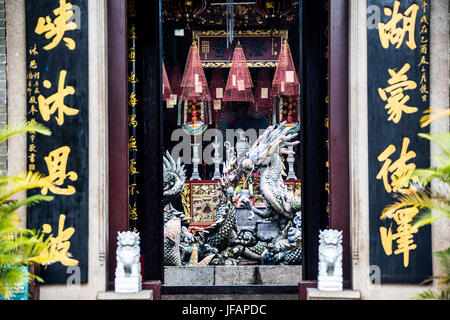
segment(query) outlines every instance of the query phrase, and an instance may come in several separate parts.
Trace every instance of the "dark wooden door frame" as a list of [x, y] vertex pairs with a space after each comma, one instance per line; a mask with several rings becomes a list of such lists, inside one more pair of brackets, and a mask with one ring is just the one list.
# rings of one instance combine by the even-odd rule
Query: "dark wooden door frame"
[[[127, 0], [108, 0], [107, 16], [108, 20], [108, 104], [108, 122], [109, 172], [109, 206], [108, 219], [109, 223], [108, 230], [109, 234], [108, 261], [108, 290], [114, 290], [114, 278], [116, 265], [117, 231], [127, 231], [129, 227], [128, 211], [129, 207], [128, 195], [129, 189], [128, 158], [129, 160], [128, 143], [128, 85], [126, 80], [128, 73], [128, 36], [127, 13]], [[155, 301], [161, 299], [161, 279], [146, 281], [144, 277], [143, 289], [152, 289]]]
[[350, 201], [349, 160], [349, 22], [349, 0], [330, 0], [329, 13], [330, 11], [329, 24], [329, 126], [329, 134], [330, 146], [329, 155], [330, 213], [330, 228], [343, 231], [343, 278], [350, 285], [351, 273], [350, 220]]
[[109, 210], [108, 214], [109, 226], [108, 268], [109, 272], [109, 289], [113, 289], [113, 285], [116, 263], [117, 231], [128, 231], [128, 125], [127, 94], [127, 54], [127, 9], [126, 0], [107, 0], [108, 36], [108, 129], [109, 165]]
[[[349, 36], [349, 0], [330, 0], [329, 11], [329, 146], [329, 177], [330, 205], [329, 228], [343, 231], [343, 268], [344, 288], [351, 288], [352, 284], [351, 277], [350, 216], [349, 154]], [[299, 283], [299, 299], [306, 299], [306, 288], [317, 288], [317, 279], [306, 279]]]
[[[344, 234], [343, 246], [344, 250], [344, 279], [347, 287], [351, 285], [350, 232], [349, 185], [349, 160], [348, 79], [348, 58], [349, 32], [348, 0], [330, 0], [330, 11], [329, 30], [330, 34], [329, 53], [330, 57], [329, 62], [330, 71], [329, 78], [329, 130], [330, 148], [329, 152], [330, 214], [330, 228], [342, 230]], [[109, 141], [109, 248], [108, 253], [110, 285], [114, 281], [116, 241], [117, 231], [124, 231], [128, 229], [128, 151], [127, 84], [125, 80], [127, 76], [127, 27], [126, 0], [108, 0], [108, 49], [109, 81], [108, 86], [109, 94]], [[303, 287], [300, 282], [300, 292], [311, 285], [311, 281], [307, 281]]]

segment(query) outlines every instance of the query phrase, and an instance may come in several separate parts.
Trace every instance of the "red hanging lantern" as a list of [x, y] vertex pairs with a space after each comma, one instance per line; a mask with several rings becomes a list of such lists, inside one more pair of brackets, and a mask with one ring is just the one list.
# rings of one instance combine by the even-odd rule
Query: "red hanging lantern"
[[285, 40], [279, 59], [278, 64], [272, 84], [271, 94], [275, 99], [276, 106], [273, 109], [273, 123], [275, 123], [277, 118], [279, 123], [286, 122], [286, 126], [292, 126], [294, 131], [299, 127], [300, 121], [300, 110], [299, 106], [300, 102], [300, 82], [295, 68], [289, 44]]
[[211, 113], [209, 101], [211, 101], [211, 97], [206, 78], [201, 62], [196, 41], [191, 46], [189, 52], [185, 69], [181, 83], [181, 87], [182, 91], [179, 102], [179, 113], [183, 118], [183, 128], [191, 134], [201, 134], [206, 130], [208, 122], [211, 122]]
[[198, 47], [194, 41], [190, 48], [184, 72], [180, 86], [182, 90], [180, 100], [192, 99], [196, 99], [200, 100], [211, 101], [211, 97], [206, 78], [199, 54]]
[[247, 63], [242, 47], [239, 42], [235, 49], [233, 56], [232, 63], [229, 74], [227, 84], [223, 101], [228, 102], [228, 101], [241, 102], [254, 102], [254, 99], [252, 90], [253, 86], [253, 82], [248, 68]]
[[299, 80], [293, 60], [289, 44], [285, 41], [281, 52], [279, 58], [277, 67], [272, 84], [271, 96], [285, 95], [292, 96], [296, 96], [300, 95], [300, 84]]

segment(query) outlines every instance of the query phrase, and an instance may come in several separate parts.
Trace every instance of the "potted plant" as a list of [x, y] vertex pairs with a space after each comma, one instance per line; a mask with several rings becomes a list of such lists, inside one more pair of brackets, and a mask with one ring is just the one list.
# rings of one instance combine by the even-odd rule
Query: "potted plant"
[[[40, 194], [12, 201], [12, 197], [21, 192], [36, 188], [50, 187], [52, 183], [48, 178], [44, 177], [38, 173], [29, 172], [11, 176], [0, 174], [0, 299], [10, 299], [16, 292], [18, 288], [25, 287], [28, 282], [35, 278], [42, 283], [42, 279], [30, 272], [28, 267], [33, 264], [47, 264], [54, 261], [54, 257], [48, 256], [49, 240], [50, 236], [44, 239], [44, 234], [37, 230], [31, 230], [19, 227], [20, 218], [16, 211], [20, 208], [37, 204], [42, 201], [51, 201], [54, 197], [40, 195]], [[50, 131], [40, 124], [34, 123], [21, 123], [17, 124], [11, 124], [0, 128], [0, 143], [4, 143], [9, 138], [14, 135], [23, 133], [34, 132], [46, 135], [51, 135]]]

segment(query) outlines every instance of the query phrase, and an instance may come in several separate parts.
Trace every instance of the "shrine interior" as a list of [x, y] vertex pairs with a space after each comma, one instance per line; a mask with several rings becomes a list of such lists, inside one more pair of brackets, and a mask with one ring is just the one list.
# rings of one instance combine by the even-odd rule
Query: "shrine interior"
[[[316, 241], [319, 229], [328, 227], [327, 161], [328, 87], [327, 83], [328, 59], [327, 53], [328, 13], [325, 1], [288, 1], [289, 5], [275, 18], [265, 17], [258, 1], [199, 1], [198, 13], [183, 8], [184, 1], [156, 1], [150, 3], [139, 2], [136, 12], [137, 56], [137, 74], [141, 70], [139, 93], [144, 101], [141, 117], [145, 123], [142, 131], [135, 133], [142, 136], [144, 150], [141, 156], [143, 176], [137, 183], [143, 185], [141, 205], [144, 211], [136, 225], [142, 237], [145, 279], [161, 279], [166, 286], [251, 285], [289, 285], [314, 275], [317, 269], [313, 262], [317, 256]], [[282, 155], [286, 176], [282, 177], [289, 191], [297, 194], [302, 206], [299, 215], [302, 224], [297, 225], [301, 244], [297, 249], [294, 259], [277, 262], [272, 258], [262, 259], [231, 253], [236, 247], [214, 250], [185, 239], [217, 224], [222, 191], [218, 185], [232, 146], [238, 159], [245, 154], [260, 135], [271, 126], [279, 126], [282, 122], [299, 143], [290, 147], [293, 155]], [[171, 221], [163, 207], [157, 208], [148, 206], [155, 198], [164, 203], [165, 175], [160, 183], [153, 183], [151, 177], [162, 175], [167, 163], [171, 164], [171, 157], [176, 162], [179, 158], [184, 167], [185, 182], [181, 194], [170, 201], [170, 210], [182, 220], [181, 242], [175, 250], [181, 250], [181, 257], [169, 258], [167, 221]], [[222, 267], [277, 267], [278, 278], [284, 271], [292, 281], [283, 281], [272, 275], [254, 283], [254, 269], [251, 278], [227, 277], [210, 279], [195, 269], [205, 263], [211, 268]], [[256, 242], [267, 244], [282, 233], [280, 226], [288, 226], [277, 221], [277, 229], [252, 217], [251, 212], [238, 209], [236, 215], [237, 239], [244, 240], [247, 231], [257, 238]], [[240, 179], [233, 195], [249, 191], [252, 205], [262, 211], [268, 206], [260, 189], [261, 172], [254, 171]], [[160, 152], [160, 163], [148, 163], [145, 159]], [[154, 74], [159, 74], [160, 83], [154, 83]], [[151, 20], [158, 15], [162, 18], [160, 23]], [[239, 199], [235, 197], [233, 201], [239, 207]], [[147, 30], [160, 30], [158, 35]], [[154, 65], [160, 59], [161, 66]]]

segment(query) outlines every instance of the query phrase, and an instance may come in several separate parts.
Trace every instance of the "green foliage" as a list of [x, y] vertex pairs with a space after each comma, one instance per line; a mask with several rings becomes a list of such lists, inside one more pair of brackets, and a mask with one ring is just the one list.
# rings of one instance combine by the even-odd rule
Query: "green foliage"
[[426, 283], [436, 280], [438, 281], [438, 285], [442, 290], [439, 292], [434, 292], [433, 290], [429, 289], [414, 297], [414, 299], [419, 300], [450, 300], [450, 290], [449, 286], [450, 282], [450, 248], [447, 248], [446, 250], [435, 252], [435, 254], [439, 261], [439, 265], [441, 266], [442, 272], [446, 276], [438, 276], [430, 278]]
[[[37, 173], [30, 172], [13, 176], [0, 176], [0, 295], [7, 299], [14, 293], [15, 288], [22, 286], [28, 281], [32, 279], [43, 280], [33, 275], [23, 271], [20, 267], [29, 265], [33, 263], [44, 264], [48, 262], [49, 257], [43, 254], [49, 249], [49, 239], [45, 240], [44, 236], [41, 232], [18, 227], [20, 219], [16, 212], [19, 208], [28, 206], [35, 205], [42, 201], [51, 201], [54, 197], [39, 195], [35, 195], [24, 199], [12, 200], [10, 198], [21, 192], [36, 188], [49, 188], [52, 184], [50, 180]], [[51, 132], [39, 124], [21, 123], [6, 126], [0, 129], [0, 143], [16, 134], [30, 132], [35, 132], [47, 135]]]
[[[420, 211], [413, 219], [413, 227], [416, 228], [431, 224], [441, 219], [446, 219], [450, 218], [450, 132], [443, 132], [432, 134], [418, 134], [423, 138], [427, 139], [439, 147], [441, 156], [433, 156], [439, 163], [441, 167], [433, 167], [426, 169], [416, 169], [412, 176], [412, 180], [417, 182], [411, 185], [408, 191], [397, 195], [397, 202], [389, 205], [383, 210], [381, 218], [394, 214], [397, 210], [412, 207], [417, 207]], [[437, 280], [440, 292], [435, 292], [430, 289], [425, 291], [413, 298], [421, 300], [428, 299], [448, 300], [450, 297], [449, 293], [450, 273], [450, 248], [435, 253], [441, 267], [444, 275], [432, 277], [425, 283]], [[434, 190], [431, 189], [430, 185], [432, 181], [436, 184]]]
[[[408, 207], [416, 207], [420, 209], [420, 213], [414, 218], [414, 223], [413, 227], [419, 227], [430, 224], [440, 219], [450, 218], [450, 132], [444, 132], [431, 135], [425, 134], [420, 134], [421, 137], [428, 139], [439, 146], [442, 156], [433, 157], [440, 163], [442, 167], [434, 167], [426, 169], [416, 169], [413, 174], [413, 178], [419, 182], [414, 186], [411, 186], [410, 191], [396, 195], [398, 201], [389, 205], [383, 210], [381, 218], [391, 215], [397, 210]], [[436, 180], [437, 191], [431, 191], [430, 184], [432, 180]]]
[[0, 130], [0, 143], [4, 142], [5, 141], [9, 138], [15, 135], [22, 133], [27, 133], [36, 132], [47, 136], [51, 135], [51, 131], [49, 130], [44, 126], [42, 124], [36, 123], [25, 122], [25, 123], [10, 124], [2, 127]]

